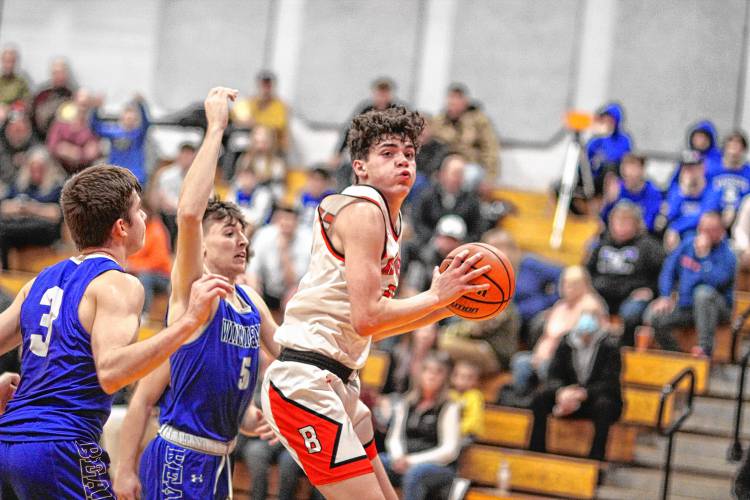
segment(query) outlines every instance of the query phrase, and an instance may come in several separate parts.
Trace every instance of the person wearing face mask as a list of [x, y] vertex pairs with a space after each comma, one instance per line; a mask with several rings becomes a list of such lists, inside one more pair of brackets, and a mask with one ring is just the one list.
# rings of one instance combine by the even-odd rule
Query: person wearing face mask
[[691, 349], [695, 356], [710, 356], [713, 349], [713, 339], [716, 328], [720, 323], [729, 321], [732, 309], [736, 259], [727, 242], [720, 214], [716, 212], [707, 212], [701, 216], [697, 234], [687, 238], [665, 260], [659, 278], [659, 297], [649, 305], [645, 315], [646, 321], [653, 326], [655, 339], [664, 350], [679, 350], [678, 345], [672, 334], [672, 330], [677, 327], [696, 326], [699, 344]]
[[721, 211], [721, 194], [710, 187], [706, 180], [704, 160], [696, 151], [687, 151], [683, 152], [678, 184], [670, 189], [656, 222], [657, 231], [664, 231], [664, 245], [667, 251], [671, 251], [678, 246], [681, 240], [695, 231], [702, 214], [709, 211]]
[[534, 420], [530, 443], [530, 450], [541, 452], [546, 451], [546, 428], [547, 416], [579, 418], [592, 420], [595, 430], [594, 437], [588, 457], [597, 460], [604, 460], [609, 429], [620, 417], [623, 405], [620, 383], [621, 360], [618, 346], [609, 339], [606, 327], [606, 318], [600, 309], [587, 309], [582, 312], [576, 324], [560, 343], [550, 363], [547, 382], [534, 398], [532, 405]]

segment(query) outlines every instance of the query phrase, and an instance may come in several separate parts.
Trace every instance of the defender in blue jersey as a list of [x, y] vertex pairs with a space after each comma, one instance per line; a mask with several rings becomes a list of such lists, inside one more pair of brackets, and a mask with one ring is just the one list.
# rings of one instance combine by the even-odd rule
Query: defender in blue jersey
[[[263, 419], [258, 409], [250, 405], [258, 371], [259, 351], [261, 344], [274, 358], [278, 353], [272, 338], [277, 326], [268, 309], [255, 291], [242, 285], [236, 285], [227, 297], [214, 303], [209, 318], [163, 365], [139, 383], [122, 426], [119, 462], [115, 478], [115, 490], [119, 499], [225, 499], [232, 494], [229, 455], [233, 450], [238, 432], [263, 433]], [[208, 127], [204, 141], [185, 178], [178, 205], [178, 231], [168, 318], [170, 324], [181, 315], [186, 306], [190, 286], [200, 279], [205, 270], [223, 276], [232, 284], [243, 274], [250, 254], [244, 220], [238, 207], [231, 203], [210, 201], [222, 135], [227, 124], [228, 100], [236, 97], [236, 91], [217, 87], [210, 92], [205, 104]], [[145, 448], [137, 474], [138, 450], [151, 410], [158, 403], [160, 408], [159, 435]]]
[[143, 245], [145, 230], [144, 214], [140, 207], [140, 188], [134, 176], [126, 169], [104, 165], [84, 170], [67, 182], [62, 193], [63, 215], [81, 254], [45, 269], [21, 290], [10, 308], [0, 315], [0, 355], [22, 344], [21, 377], [14, 395], [5, 388], [0, 388], [0, 409], [6, 408], [0, 419], [0, 486], [10, 487], [20, 499], [94, 499], [115, 498], [108, 474], [109, 458], [99, 445], [103, 425], [110, 413], [113, 393], [157, 367], [205, 322], [216, 299], [231, 290], [224, 278], [209, 276], [193, 287], [189, 306], [182, 309], [180, 319], [148, 341], [135, 343], [144, 291], [136, 278], [124, 273], [121, 264]]

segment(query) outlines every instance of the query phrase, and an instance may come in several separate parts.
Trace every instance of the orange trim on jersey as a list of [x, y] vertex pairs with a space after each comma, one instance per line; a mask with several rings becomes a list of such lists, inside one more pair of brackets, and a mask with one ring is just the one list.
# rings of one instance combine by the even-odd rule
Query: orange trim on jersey
[[369, 442], [361, 455], [341, 462], [335, 462], [343, 425], [326, 416], [306, 407], [291, 399], [286, 398], [272, 382], [268, 390], [271, 413], [280, 432], [297, 455], [305, 473], [313, 485], [318, 486], [372, 473], [373, 469], [370, 459], [372, 447]]
[[329, 224], [333, 221], [333, 217], [331, 213], [326, 212], [326, 217], [331, 216], [329, 220], [326, 220], [322, 214], [322, 210], [319, 205], [318, 210], [318, 214], [320, 221], [320, 225], [322, 237], [325, 244], [331, 254], [340, 261], [345, 262], [345, 257], [336, 250], [333, 246], [327, 234], [323, 225], [323, 222], [327, 222]]
[[365, 449], [366, 454], [369, 460], [373, 460], [377, 457], [378, 453], [378, 452], [374, 439], [369, 442], [363, 445]]

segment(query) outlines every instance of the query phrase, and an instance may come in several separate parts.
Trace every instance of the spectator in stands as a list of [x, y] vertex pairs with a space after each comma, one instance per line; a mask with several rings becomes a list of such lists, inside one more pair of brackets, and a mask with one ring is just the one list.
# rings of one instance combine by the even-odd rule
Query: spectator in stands
[[439, 171], [437, 181], [424, 191], [414, 207], [412, 217], [416, 235], [415, 242], [420, 245], [426, 244], [430, 240], [441, 217], [448, 214], [455, 214], [462, 218], [467, 228], [466, 241], [476, 241], [480, 238], [481, 224], [480, 202], [477, 195], [463, 189], [464, 175], [466, 161], [461, 155], [453, 154], [444, 159]]
[[251, 129], [260, 126], [271, 130], [276, 139], [273, 152], [283, 157], [288, 153], [290, 145], [289, 128], [289, 113], [287, 105], [275, 94], [275, 84], [276, 78], [274, 74], [267, 70], [262, 70], [256, 75], [257, 94], [248, 99], [237, 102], [232, 111], [232, 120], [234, 125]]
[[419, 199], [422, 192], [431, 185], [444, 159], [450, 152], [447, 144], [433, 135], [432, 130], [432, 123], [434, 119], [423, 114], [425, 118], [425, 125], [420, 136], [420, 147], [416, 157], [417, 171], [415, 182], [406, 201], [410, 210], [414, 202]]
[[448, 89], [444, 111], [435, 118], [433, 125], [433, 132], [435, 136], [445, 142], [453, 150], [460, 153], [466, 160], [469, 166], [466, 182], [468, 187], [473, 188], [477, 187], [482, 179], [486, 179], [491, 186], [496, 184], [500, 169], [499, 160], [499, 153], [500, 147], [499, 140], [489, 119], [480, 109], [478, 103], [470, 101], [468, 89], [462, 83], [454, 83]]
[[693, 151], [687, 151], [683, 153], [678, 185], [670, 189], [660, 215], [657, 219], [656, 226], [657, 230], [666, 229], [664, 236], [664, 246], [669, 253], [679, 245], [680, 241], [694, 232], [703, 213], [710, 211], [721, 211], [721, 199], [720, 194], [713, 190], [708, 184], [705, 177], [704, 161], [699, 154]]
[[587, 268], [591, 276], [593, 287], [605, 301], [610, 311], [618, 314], [623, 322], [624, 330], [621, 344], [629, 346], [634, 346], [634, 334], [636, 327], [642, 323], [642, 316], [648, 304], [658, 293], [658, 276], [665, 256], [662, 246], [644, 230], [644, 224], [639, 207], [628, 200], [622, 200], [611, 210], [608, 229], [594, 246], [587, 262]]
[[62, 174], [51, 160], [44, 148], [39, 147], [30, 153], [7, 197], [0, 204], [0, 254], [3, 268], [8, 268], [8, 251], [13, 248], [35, 245], [40, 246], [49, 246], [59, 239], [62, 219], [59, 203], [63, 180]]
[[110, 143], [109, 163], [126, 168], [136, 176], [141, 186], [145, 186], [147, 182], [148, 170], [146, 163], [146, 139], [150, 123], [145, 102], [141, 95], [136, 95], [132, 101], [126, 105], [120, 115], [117, 123], [109, 123], [104, 121], [98, 116], [99, 108], [102, 104], [101, 98], [94, 101], [95, 106], [91, 115], [90, 124], [92, 131], [99, 137], [109, 139]]
[[595, 136], [586, 144], [586, 153], [591, 170], [592, 178], [594, 182], [595, 194], [603, 194], [606, 178], [616, 176], [621, 162], [625, 154], [632, 150], [631, 137], [623, 129], [623, 107], [617, 103], [609, 103], [601, 108], [597, 113], [595, 121]]
[[720, 161], [705, 161], [706, 169], [706, 176], [708, 183], [713, 190], [719, 193], [721, 198], [722, 220], [725, 227], [729, 228], [733, 223], [743, 198], [750, 193], [750, 165], [746, 162], [747, 139], [741, 131], [734, 131], [726, 137], [724, 144], [723, 155]]
[[[562, 270], [560, 266], [542, 259], [532, 254], [522, 254], [517, 272], [516, 289], [514, 300], [520, 315], [521, 321], [520, 339], [528, 345], [534, 345], [536, 335], [532, 339], [531, 330], [541, 331], [544, 320], [544, 311], [552, 307], [559, 298], [558, 285]], [[535, 330], [532, 325], [535, 321], [541, 325]]]
[[142, 323], [145, 323], [151, 310], [153, 298], [156, 293], [169, 294], [171, 269], [172, 265], [170, 252], [171, 248], [168, 231], [158, 215], [152, 209], [147, 201], [150, 197], [145, 197], [142, 207], [147, 215], [144, 246], [137, 252], [129, 257], [127, 261], [127, 270], [138, 278], [144, 289], [144, 301], [142, 315]]
[[479, 387], [481, 373], [476, 365], [468, 361], [456, 361], [450, 379], [451, 385], [450, 398], [461, 405], [461, 433], [465, 441], [471, 441], [482, 434], [484, 429], [484, 397]]
[[267, 222], [270, 218], [273, 207], [273, 195], [268, 187], [259, 183], [257, 176], [254, 170], [251, 166], [244, 166], [236, 172], [227, 196], [228, 200], [235, 202], [240, 208], [244, 216], [247, 223], [255, 230], [259, 228]]
[[260, 292], [269, 308], [280, 320], [287, 301], [296, 290], [298, 284], [308, 266], [312, 242], [311, 233], [305, 230], [299, 230], [297, 210], [289, 205], [276, 204], [270, 224], [259, 229], [254, 236], [252, 242], [253, 255], [247, 269], [247, 278], [252, 287]]
[[[736, 260], [727, 242], [720, 215], [716, 212], [707, 212], [701, 216], [697, 234], [686, 238], [665, 260], [659, 279], [659, 298], [653, 301], [646, 314], [646, 320], [653, 326], [655, 338], [663, 349], [678, 351], [679, 347], [671, 332], [675, 327], [696, 326], [699, 345], [693, 347], [691, 353], [697, 356], [711, 356], [714, 333], [718, 325], [729, 321], [732, 310]], [[676, 300], [671, 296], [676, 291]]]
[[0, 128], [0, 198], [12, 186], [20, 169], [26, 160], [27, 152], [37, 144], [33, 135], [31, 122], [24, 105], [19, 102], [11, 106], [4, 122]]
[[250, 168], [254, 171], [259, 183], [268, 187], [277, 201], [282, 199], [285, 194], [286, 186], [287, 165], [283, 159], [275, 153], [275, 139], [273, 130], [263, 126], [255, 126], [251, 132], [250, 144], [247, 150], [237, 158], [233, 172], [246, 168]]
[[33, 98], [31, 106], [31, 112], [34, 130], [39, 140], [44, 141], [58, 109], [63, 103], [72, 99], [76, 88], [71, 76], [69, 67], [65, 58], [56, 58], [51, 62], [50, 73], [50, 80], [41, 86]]
[[422, 370], [411, 391], [394, 405], [392, 421], [386, 439], [386, 452], [379, 453], [381, 460], [392, 483], [401, 487], [404, 500], [423, 500], [436, 497], [443, 488], [448, 488], [456, 474], [456, 464], [461, 448], [460, 405], [449, 398], [450, 361], [443, 353], [433, 352], [424, 361]]
[[591, 459], [604, 460], [609, 429], [620, 417], [623, 405], [620, 383], [621, 361], [619, 347], [610, 341], [606, 328], [606, 316], [600, 308], [583, 309], [573, 329], [563, 337], [550, 362], [548, 376], [545, 386], [534, 398], [532, 405], [534, 416], [530, 445], [531, 451], [546, 452], [546, 427], [548, 415], [589, 419], [593, 421], [595, 432], [589, 455]]
[[19, 56], [18, 51], [12, 47], [6, 47], [0, 54], [0, 104], [7, 106], [19, 101], [28, 101], [30, 97], [29, 83], [27, 79], [19, 74], [17, 67]]
[[297, 203], [297, 208], [300, 214], [299, 221], [299, 226], [303, 228], [308, 228], [312, 229], [313, 224], [317, 216], [317, 208], [324, 197], [335, 192], [331, 188], [331, 176], [329, 171], [322, 166], [318, 165], [308, 171], [307, 176], [306, 183], [299, 196]]
[[609, 220], [609, 214], [616, 204], [622, 200], [628, 200], [639, 206], [643, 215], [643, 221], [648, 231], [653, 233], [656, 218], [661, 207], [662, 199], [661, 193], [650, 181], [646, 180], [645, 171], [645, 157], [632, 153], [627, 153], [622, 159], [619, 170], [622, 178], [609, 184], [610, 188], [604, 194], [604, 206], [600, 216], [606, 225]]
[[732, 228], [732, 246], [737, 256], [738, 262], [742, 269], [750, 269], [750, 197], [745, 197], [741, 205], [737, 216]]
[[174, 162], [159, 170], [152, 185], [152, 192], [151, 204], [161, 217], [169, 233], [171, 247], [174, 248], [177, 231], [176, 216], [178, 200], [184, 178], [196, 155], [196, 146], [189, 142], [184, 142], [179, 146], [177, 155]]
[[[718, 136], [715, 125], [709, 120], [703, 120], [688, 128], [687, 139], [687, 149], [696, 152], [707, 164], [721, 162], [722, 153], [718, 146]], [[674, 187], [678, 185], [682, 164], [678, 164], [674, 171], [668, 187], [667, 191], [671, 191]]]
[[259, 438], [252, 438], [247, 440], [241, 449], [243, 459], [251, 473], [250, 498], [262, 500], [269, 498], [268, 487], [268, 477], [272, 464], [278, 464], [278, 494], [275, 498], [279, 500], [295, 500], [298, 480], [304, 474], [291, 455], [279, 441], [273, 444]]
[[592, 287], [590, 277], [586, 269], [580, 266], [570, 266], [563, 271], [560, 281], [560, 293], [561, 297], [546, 314], [543, 326], [543, 333], [533, 346], [532, 351], [523, 351], [514, 355], [511, 361], [512, 381], [512, 395], [522, 399], [528, 396], [537, 383], [547, 381], [549, 365], [562, 337], [573, 328], [584, 310], [599, 310], [603, 315], [606, 310], [603, 300]]
[[[483, 376], [494, 375], [509, 368], [511, 356], [517, 352], [520, 327], [520, 317], [515, 304], [511, 303], [497, 316], [487, 321], [472, 321], [457, 318], [453, 321], [447, 323], [439, 328], [438, 341], [440, 349], [448, 353], [454, 361], [467, 361], [475, 365]], [[506, 253], [512, 262], [517, 262], [517, 255], [514, 255], [505, 248], [505, 233], [498, 230], [487, 232], [483, 237], [483, 242]]]
[[101, 151], [98, 137], [91, 130], [88, 116], [93, 103], [93, 99], [88, 89], [82, 88], [76, 92], [74, 105], [65, 104], [58, 108], [57, 116], [50, 127], [47, 137], [47, 146], [54, 159], [60, 163], [67, 173], [73, 174], [91, 165], [95, 161], [101, 157]]

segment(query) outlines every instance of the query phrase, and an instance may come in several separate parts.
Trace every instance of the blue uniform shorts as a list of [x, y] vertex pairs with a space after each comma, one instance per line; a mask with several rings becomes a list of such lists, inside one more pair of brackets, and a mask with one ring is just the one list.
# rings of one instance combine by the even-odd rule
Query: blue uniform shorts
[[163, 500], [176, 498], [202, 500], [223, 500], [227, 498], [229, 487], [229, 469], [231, 465], [228, 458], [201, 453], [170, 443], [158, 435], [145, 449], [141, 458], [139, 474], [142, 488], [142, 498], [152, 500]]
[[92, 500], [115, 499], [109, 475], [109, 455], [95, 442], [84, 440], [75, 441], [0, 442], [0, 483], [11, 488], [20, 500], [79, 499]]

